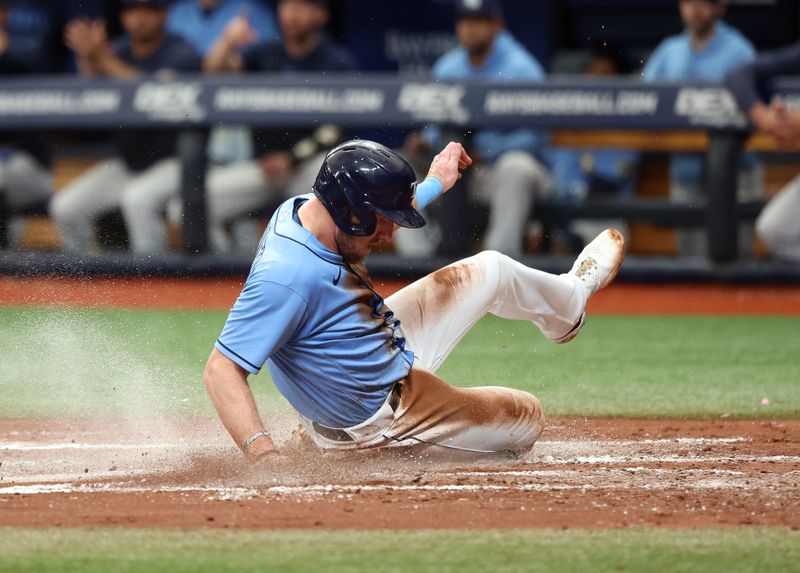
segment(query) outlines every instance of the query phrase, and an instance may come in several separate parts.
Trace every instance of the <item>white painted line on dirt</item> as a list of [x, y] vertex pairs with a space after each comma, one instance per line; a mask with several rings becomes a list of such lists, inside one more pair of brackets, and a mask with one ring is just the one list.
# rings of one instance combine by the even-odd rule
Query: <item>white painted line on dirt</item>
[[[538, 492], [542, 493], [564, 491], [612, 491], [631, 488], [629, 483], [596, 483], [568, 484], [528, 483], [501, 485], [489, 484], [419, 484], [407, 485], [385, 484], [374, 485], [328, 484], [297, 486], [273, 486], [264, 488], [208, 486], [159, 486], [155, 487], [133, 486], [125, 483], [101, 484], [50, 483], [44, 484], [16, 485], [0, 489], [0, 496], [66, 493], [115, 493], [124, 494], [137, 493], [201, 493], [210, 494], [210, 500], [236, 500], [272, 496], [298, 496], [321, 497], [332, 495], [352, 495], [367, 492], [426, 492], [449, 493], [478, 492]], [[759, 484], [745, 483], [739, 479], [721, 479], [717, 477], [677, 485], [670, 482], [636, 484], [636, 488], [653, 491], [674, 490], [752, 490]], [[785, 482], [779, 485], [790, 487], [795, 476], [784, 476]], [[764, 484], [764, 487], [774, 488], [774, 484]]]
[[527, 462], [557, 465], [578, 464], [592, 465], [605, 464], [631, 464], [654, 463], [674, 463], [678, 464], [691, 463], [800, 463], [800, 456], [787, 456], [783, 455], [765, 456], [754, 456], [750, 455], [736, 456], [707, 456], [685, 455], [631, 455], [617, 456], [611, 455], [559, 457], [551, 455], [545, 455], [540, 457], [525, 458]]
[[58, 482], [78, 483], [88, 481], [93, 481], [107, 479], [114, 479], [139, 477], [154, 474], [153, 470], [141, 469], [135, 469], [133, 470], [114, 470], [83, 472], [44, 474], [24, 474], [21, 476], [16, 476], [5, 474], [1, 474], [5, 481], [9, 482], [13, 482], [17, 485], [22, 484], [32, 484]]
[[582, 440], [541, 440], [536, 443], [536, 447], [544, 446], [569, 447], [575, 445], [582, 445], [594, 443], [602, 444], [605, 446], [618, 446], [627, 447], [641, 445], [673, 445], [677, 444], [688, 445], [706, 445], [738, 443], [750, 441], [748, 437], [736, 436], [738, 437], [720, 438], [687, 438], [683, 437], [673, 438], [647, 439], [635, 439], [619, 440], [615, 439], [607, 440], [600, 439]]
[[[736, 443], [748, 441], [746, 437], [732, 437], [730, 438], [683, 438], [661, 439], [623, 440], [594, 440], [590, 441], [574, 440], [563, 441], [559, 440], [543, 440], [537, 443], [537, 447], [580, 449], [585, 449], [593, 444], [603, 448], [614, 447], [634, 447], [638, 445], [707, 445]], [[36, 442], [24, 441], [4, 442], [0, 441], [0, 451], [35, 451], [117, 449], [124, 450], [147, 449], [167, 449], [193, 446], [192, 442], [160, 443], [116, 443]]]
[[[551, 478], [580, 477], [589, 476], [586, 470], [528, 470], [494, 471], [484, 471], [451, 472], [443, 475], [466, 477], [528, 477]], [[702, 475], [707, 474], [716, 475], [739, 476], [746, 475], [745, 472], [733, 470], [688, 468], [682, 469], [672, 469], [637, 467], [627, 467], [625, 468], [616, 468], [617, 472], [637, 474], [645, 474], [666, 475], [679, 473], [683, 475]]]
[[251, 488], [197, 486], [158, 486], [154, 487], [132, 486], [122, 483], [111, 484], [107, 483], [82, 484], [70, 483], [43, 483], [41, 484], [18, 485], [2, 488], [0, 486], [0, 495], [27, 495], [65, 493], [188, 493], [192, 492], [246, 495], [254, 496], [258, 495], [259, 491]]
[[98, 450], [107, 449], [126, 450], [149, 449], [170, 449], [179, 448], [187, 445], [178, 443], [170, 444], [161, 443], [145, 444], [132, 444], [118, 443], [114, 444], [100, 443], [52, 443], [30, 442], [0, 442], [0, 451], [41, 451], [64, 450]]

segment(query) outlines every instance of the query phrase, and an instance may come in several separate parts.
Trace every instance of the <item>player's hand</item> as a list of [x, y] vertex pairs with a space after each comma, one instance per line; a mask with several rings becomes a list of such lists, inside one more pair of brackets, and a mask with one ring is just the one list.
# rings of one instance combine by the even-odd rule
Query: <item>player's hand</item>
[[107, 37], [105, 27], [105, 21], [101, 19], [95, 20], [90, 20], [86, 18], [80, 18], [70, 21], [65, 28], [64, 35], [64, 39], [65, 45], [81, 58], [90, 59], [97, 56], [107, 45]]
[[269, 180], [276, 181], [281, 181], [287, 179], [291, 174], [293, 170], [293, 163], [291, 154], [284, 152], [274, 152], [263, 156], [260, 161], [260, 165], [265, 177]]
[[780, 98], [775, 98], [770, 105], [769, 108], [772, 114], [772, 123], [770, 132], [783, 143], [787, 144], [800, 137], [800, 114], [786, 106], [785, 102]]
[[450, 142], [443, 151], [434, 157], [428, 173], [428, 177], [434, 177], [440, 181], [443, 185], [445, 192], [452, 188], [455, 184], [462, 176], [461, 170], [465, 169], [474, 162], [467, 153], [462, 144], [454, 142]]
[[245, 47], [254, 44], [259, 40], [258, 35], [251, 25], [249, 19], [249, 12], [245, 9], [240, 12], [238, 16], [231, 20], [226, 27], [223, 33], [223, 38], [228, 45], [236, 49]]

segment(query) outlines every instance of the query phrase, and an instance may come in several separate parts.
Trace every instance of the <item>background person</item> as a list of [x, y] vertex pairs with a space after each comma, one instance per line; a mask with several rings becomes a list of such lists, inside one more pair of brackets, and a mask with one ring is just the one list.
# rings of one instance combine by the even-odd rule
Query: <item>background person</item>
[[[163, 209], [172, 192], [180, 183], [181, 167], [176, 155], [177, 131], [125, 126], [113, 135], [118, 155], [93, 167], [55, 196], [50, 206], [50, 212], [60, 231], [64, 249], [71, 252], [90, 252], [96, 249], [93, 221], [97, 216], [121, 206], [132, 249], [135, 253], [150, 254], [166, 251], [167, 236], [163, 218]], [[76, 54], [78, 67], [83, 77], [105, 77], [121, 79], [134, 79], [146, 74], [166, 74], [201, 71], [201, 59], [187, 42], [166, 32], [167, 0], [124, 0], [120, 19], [126, 35], [112, 43], [107, 40], [104, 21], [80, 19], [70, 22], [65, 31], [65, 42]]]
[[273, 12], [264, 4], [256, 0], [177, 0], [170, 5], [167, 23], [167, 28], [170, 33], [180, 36], [192, 44], [198, 53], [205, 55], [220, 38], [231, 21], [238, 17], [244, 17], [257, 38], [263, 41], [274, 41], [279, 39], [279, 29]]
[[[469, 177], [470, 192], [490, 206], [489, 221], [483, 246], [512, 256], [521, 254], [524, 233], [535, 201], [550, 196], [550, 177], [547, 165], [540, 159], [546, 140], [545, 134], [529, 128], [507, 130], [483, 129], [474, 133], [465, 145], [478, 166]], [[456, 0], [456, 34], [460, 45], [442, 56], [433, 67], [432, 74], [436, 80], [480, 80], [504, 83], [539, 81], [545, 78], [544, 70], [534, 57], [505, 29], [502, 8], [498, 0]], [[410, 135], [405, 147], [407, 154], [424, 154], [440, 145], [442, 130], [432, 126], [421, 134]], [[471, 246], [468, 236], [460, 230], [453, 231], [445, 228], [442, 235], [448, 246], [439, 248], [445, 255], [468, 251]], [[447, 227], [446, 217], [464, 221], [471, 215], [464, 207], [454, 212], [447, 212], [436, 219]], [[446, 199], [441, 205], [443, 210], [452, 211]]]
[[[255, 159], [211, 169], [207, 179], [208, 214], [213, 248], [222, 252], [230, 250], [233, 246], [227, 230], [229, 224], [277, 200], [307, 192], [316, 176], [326, 151], [341, 141], [343, 131], [334, 126], [323, 126], [317, 129], [259, 127], [253, 130]], [[205, 58], [205, 71], [212, 73], [340, 73], [356, 71], [355, 59], [343, 48], [331, 40], [324, 30], [331, 16], [325, 0], [279, 0], [277, 11], [281, 32], [281, 42], [261, 41], [246, 15], [240, 15], [229, 23], [223, 34]], [[240, 236], [238, 247], [244, 250], [255, 249], [261, 229], [247, 238]], [[171, 217], [177, 218], [177, 211], [171, 208]]]
[[[24, 222], [14, 216], [15, 212], [46, 202], [52, 195], [53, 189], [51, 172], [52, 164], [52, 148], [46, 131], [27, 131], [0, 132], [0, 249], [16, 245], [24, 227]], [[47, 71], [42, 62], [52, 62], [54, 58], [46, 52], [47, 44], [19, 33], [9, 26], [10, 11], [14, 2], [0, 0], [0, 76], [5, 77], [23, 75]]]
[[[795, 44], [782, 50], [761, 55], [754, 61], [731, 72], [725, 81], [736, 97], [740, 108], [745, 111], [756, 127], [786, 142], [797, 140], [800, 136], [800, 112], [789, 108], [778, 98], [770, 100], [768, 89], [760, 93], [758, 87], [767, 84], [770, 79], [780, 76], [800, 75], [800, 44]], [[756, 222], [757, 233], [775, 257], [800, 264], [800, 175], [794, 179], [769, 201]]]
[[[737, 30], [724, 23], [721, 19], [725, 10], [725, 3], [721, 0], [678, 0], [678, 6], [685, 29], [683, 34], [667, 38], [661, 42], [647, 61], [643, 74], [645, 81], [685, 81], [696, 80], [721, 83], [728, 71], [755, 58], [755, 51], [751, 43]], [[670, 197], [675, 202], [696, 203], [704, 200], [704, 156], [696, 153], [679, 153], [672, 156], [670, 163]], [[753, 154], [744, 154], [740, 166], [740, 199], [751, 199], [761, 195], [762, 183], [762, 171]], [[707, 253], [705, 230], [678, 230], [677, 235], [678, 255], [703, 255]], [[752, 237], [744, 233], [742, 244], [752, 243]]]
[[[641, 154], [637, 151], [622, 149], [576, 149], [549, 147], [544, 154], [552, 170], [554, 195], [552, 200], [564, 204], [579, 204], [588, 199], [634, 199]], [[633, 71], [630, 61], [621, 47], [604, 42], [595, 46], [584, 65], [584, 75], [603, 78], [628, 75]], [[574, 221], [564, 230], [569, 238], [564, 239], [568, 248], [580, 250], [584, 245], [605, 228], [613, 227], [627, 236], [627, 226], [624, 220], [592, 221]], [[576, 241], [569, 240], [574, 234], [578, 235]]]
[[[170, 6], [167, 27], [170, 32], [183, 38], [193, 45], [198, 53], [205, 56], [223, 34], [228, 24], [238, 17], [246, 18], [256, 37], [263, 41], [279, 41], [279, 30], [273, 10], [263, 3], [256, 0], [179, 0]], [[208, 155], [211, 163], [216, 165], [249, 159], [252, 155], [252, 144], [249, 126], [218, 125], [211, 130], [208, 145]]]

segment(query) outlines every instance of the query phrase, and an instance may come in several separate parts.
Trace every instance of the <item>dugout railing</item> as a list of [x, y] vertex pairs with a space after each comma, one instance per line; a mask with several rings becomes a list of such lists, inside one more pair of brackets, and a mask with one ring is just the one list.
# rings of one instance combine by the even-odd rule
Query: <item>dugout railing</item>
[[[132, 82], [55, 77], [5, 81], [0, 88], [0, 129], [86, 130], [150, 126], [181, 131], [179, 152], [183, 165], [182, 199], [184, 203], [183, 254], [200, 256], [208, 250], [205, 217], [206, 128], [220, 124], [288, 126], [315, 126], [331, 122], [354, 128], [405, 129], [435, 123], [456, 131], [484, 127], [532, 127], [552, 132], [555, 143], [604, 147], [618, 144], [647, 151], [669, 143], [669, 152], [681, 149], [677, 142], [691, 140], [690, 148], [707, 151], [707, 205], [681, 206], [646, 199], [544, 208], [544, 215], [554, 220], [611, 217], [652, 222], [663, 225], [706, 226], [710, 260], [721, 264], [737, 259], [738, 218], [755, 218], [760, 205], [737, 205], [735, 165], [749, 134], [747, 121], [731, 94], [723, 87], [701, 84], [650, 84], [629, 80], [598, 80], [555, 78], [540, 84], [441, 83], [426, 79], [373, 76], [249, 76], [223, 78], [202, 76]], [[780, 81], [775, 88], [790, 105], [800, 100], [800, 82]], [[753, 149], [768, 152], [779, 149], [769, 138], [757, 137]]]

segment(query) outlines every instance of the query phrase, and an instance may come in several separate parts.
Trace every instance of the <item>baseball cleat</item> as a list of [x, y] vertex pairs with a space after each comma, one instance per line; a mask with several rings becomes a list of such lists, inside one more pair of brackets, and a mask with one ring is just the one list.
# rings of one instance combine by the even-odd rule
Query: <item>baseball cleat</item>
[[[587, 300], [597, 291], [607, 286], [613, 281], [617, 274], [624, 258], [624, 238], [619, 231], [612, 229], [607, 229], [600, 234], [586, 246], [578, 257], [569, 273], [583, 283], [587, 291]], [[552, 341], [558, 344], [567, 343], [576, 337], [585, 323], [585, 313], [583, 313], [577, 323], [565, 336]]]
[[620, 232], [614, 229], [606, 229], [585, 247], [578, 257], [569, 273], [579, 279], [584, 285], [588, 292], [588, 298], [611, 283], [617, 275], [624, 257], [624, 238]]
[[570, 341], [576, 337], [582, 328], [585, 322], [585, 313], [583, 313], [579, 320], [576, 324], [567, 334], [560, 338], [553, 340], [554, 344], [564, 344]]

